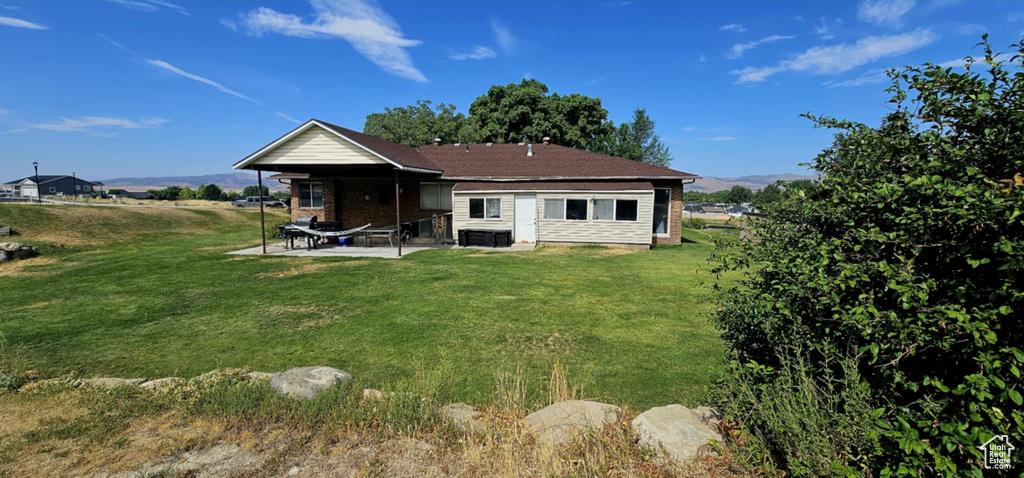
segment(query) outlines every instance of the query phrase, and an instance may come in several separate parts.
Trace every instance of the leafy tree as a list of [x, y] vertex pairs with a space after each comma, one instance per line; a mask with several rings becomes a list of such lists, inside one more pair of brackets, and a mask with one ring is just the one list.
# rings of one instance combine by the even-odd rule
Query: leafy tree
[[431, 144], [435, 138], [440, 138], [444, 143], [467, 142], [475, 142], [475, 131], [464, 114], [455, 112], [456, 106], [440, 103], [434, 110], [429, 100], [419, 100], [416, 104], [405, 107], [385, 108], [384, 113], [373, 113], [367, 116], [364, 126], [364, 133], [394, 142], [414, 147]]
[[[741, 283], [724, 293], [714, 320], [721, 329], [732, 362], [722, 386], [715, 389], [727, 415], [744, 426], [791, 474], [982, 476], [983, 443], [995, 435], [1024, 436], [1022, 398], [1024, 282], [1024, 108], [1024, 43], [1011, 46], [1017, 51], [1009, 61], [993, 53], [985, 35], [985, 60], [968, 62], [967, 71], [930, 64], [891, 71], [892, 110], [877, 127], [828, 117], [807, 115], [817, 126], [837, 129], [833, 144], [816, 157], [812, 166], [822, 178], [815, 194], [794, 193], [767, 209], [769, 221], [754, 221], [753, 239], [718, 251], [719, 271], [743, 270]], [[837, 440], [828, 433], [808, 433], [799, 420], [782, 423], [765, 410], [782, 410], [772, 404], [791, 403], [802, 398], [773, 384], [807, 381], [838, 419], [818, 431], [844, 432], [843, 422], [863, 425], [859, 440]], [[830, 455], [823, 457], [794, 452], [793, 448], [828, 440]], [[866, 411], [856, 403], [859, 389], [870, 402]], [[835, 378], [840, 376], [856, 378], [851, 384]]]
[[807, 179], [797, 179], [799, 180], [783, 181], [781, 183], [786, 189], [786, 190], [791, 192], [802, 191], [805, 196], [813, 194], [818, 190], [819, 186], [818, 182]]
[[753, 198], [751, 201], [755, 206], [762, 209], [781, 200], [783, 196], [783, 189], [777, 184], [770, 184], [755, 193]]
[[753, 197], [753, 192], [749, 188], [739, 185], [735, 185], [728, 191], [728, 198], [727, 202], [736, 204], [749, 202]]
[[201, 184], [196, 192], [197, 199], [200, 199], [213, 201], [217, 201], [221, 200], [224, 193], [216, 184]]
[[188, 186], [181, 187], [180, 196], [181, 199], [196, 199], [196, 192]]
[[595, 146], [594, 150], [596, 152], [633, 160], [657, 166], [668, 167], [672, 159], [670, 152], [655, 133], [655, 123], [646, 113], [645, 109], [639, 108], [634, 111], [634, 116], [632, 122], [624, 122], [613, 132], [603, 137]]
[[611, 133], [614, 125], [607, 119], [608, 113], [602, 106], [600, 99], [577, 94], [561, 96], [556, 93], [548, 95], [549, 90], [546, 85], [534, 79], [530, 79], [514, 84], [492, 86], [485, 95], [478, 97], [469, 108], [471, 121], [476, 129], [479, 141], [504, 143], [535, 142], [546, 136], [555, 144], [588, 150], [593, 149], [599, 139]]
[[181, 195], [182, 188], [178, 186], [170, 186], [163, 189], [151, 189], [147, 191], [153, 194], [157, 199], [173, 201], [179, 199]]
[[[244, 187], [240, 195], [242, 197], [256, 196], [260, 196], [259, 191], [259, 186], [255, 185], [250, 185]], [[263, 196], [265, 197], [269, 196], [269, 187], [265, 185], [263, 187]]]

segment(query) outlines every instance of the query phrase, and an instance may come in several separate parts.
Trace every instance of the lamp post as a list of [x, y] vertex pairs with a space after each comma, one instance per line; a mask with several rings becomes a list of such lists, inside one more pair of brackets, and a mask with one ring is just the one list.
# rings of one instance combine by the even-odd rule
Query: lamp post
[[35, 173], [35, 179], [37, 194], [37, 203], [41, 203], [41, 187], [39, 183], [38, 166], [38, 162], [33, 162]]
[[75, 172], [72, 173], [73, 181], [74, 195], [77, 200], [78, 197], [78, 188], [76, 176]]

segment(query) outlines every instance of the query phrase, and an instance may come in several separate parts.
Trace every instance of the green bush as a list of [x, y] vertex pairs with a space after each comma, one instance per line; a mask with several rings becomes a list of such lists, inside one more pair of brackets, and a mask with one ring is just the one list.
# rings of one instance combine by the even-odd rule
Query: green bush
[[707, 220], [700, 218], [692, 218], [684, 225], [688, 228], [695, 229], [706, 229], [708, 225]]
[[[1011, 46], [1019, 53], [1006, 62], [991, 50], [986, 37], [984, 61], [968, 60], [967, 73], [930, 64], [891, 72], [892, 110], [877, 127], [825, 117], [808, 116], [817, 126], [838, 129], [833, 145], [821, 153], [811, 165], [823, 179], [816, 193], [792, 195], [766, 209], [770, 220], [753, 222], [756, 240], [723, 247], [716, 254], [718, 272], [737, 269], [747, 273], [741, 284], [721, 295], [721, 306], [714, 318], [727, 344], [732, 366], [717, 393], [723, 409], [743, 426], [779, 465], [796, 475], [821, 472], [815, 458], [797, 454], [771, 414], [737, 399], [745, 388], [776, 387], [769, 395], [798, 393], [802, 389], [774, 386], [799, 359], [802, 370], [821, 390], [843, 371], [840, 365], [854, 359], [860, 383], [870, 391], [870, 448], [850, 437], [828, 464], [835, 474], [856, 470], [866, 475], [981, 476], [983, 453], [979, 446], [994, 435], [1024, 436], [1020, 374], [1024, 364], [1022, 317], [1024, 292], [1024, 76], [1020, 65], [1024, 44]], [[865, 405], [842, 398], [854, 392], [852, 383], [835, 389], [834, 414], [864, 415]], [[810, 427], [802, 440], [820, 440], [815, 427]]]

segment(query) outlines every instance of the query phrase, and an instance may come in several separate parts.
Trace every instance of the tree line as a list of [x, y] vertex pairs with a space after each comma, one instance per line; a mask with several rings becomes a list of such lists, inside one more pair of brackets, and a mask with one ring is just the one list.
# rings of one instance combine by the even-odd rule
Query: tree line
[[[197, 199], [213, 201], [227, 201], [252, 196], [259, 196], [259, 187], [255, 185], [246, 186], [241, 192], [235, 191], [225, 191], [219, 185], [212, 184], [202, 184], [196, 189], [186, 186], [170, 186], [160, 189], [151, 189], [147, 191], [158, 199], [171, 201], [180, 200]], [[279, 191], [271, 193], [267, 186], [263, 186], [263, 196], [278, 200], [286, 201], [289, 197], [289, 193]], [[112, 189], [108, 194], [117, 194]]]
[[818, 189], [819, 185], [816, 181], [805, 179], [800, 180], [780, 181], [770, 184], [759, 190], [755, 191], [741, 185], [735, 185], [731, 189], [712, 192], [690, 191], [684, 191], [684, 201], [739, 204], [744, 203], [750, 203], [760, 209], [785, 199], [788, 195], [797, 194], [809, 195]]
[[550, 92], [546, 84], [534, 79], [526, 79], [517, 84], [495, 85], [471, 103], [468, 115], [457, 112], [455, 105], [440, 103], [435, 108], [430, 100], [418, 100], [415, 105], [393, 107], [368, 115], [364, 125], [364, 133], [398, 143], [414, 147], [431, 144], [436, 137], [444, 143], [504, 143], [539, 142], [548, 136], [553, 144], [621, 157], [667, 168], [672, 160], [671, 153], [655, 132], [655, 123], [642, 108], [635, 109], [632, 120], [617, 125], [608, 118], [608, 111], [603, 107], [600, 99], [576, 93], [565, 95]]

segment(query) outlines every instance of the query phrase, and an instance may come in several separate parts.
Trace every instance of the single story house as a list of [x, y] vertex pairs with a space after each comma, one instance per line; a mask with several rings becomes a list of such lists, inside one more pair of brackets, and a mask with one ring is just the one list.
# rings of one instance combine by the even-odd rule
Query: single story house
[[100, 192], [103, 188], [103, 182], [90, 181], [68, 175], [38, 175], [39, 185], [36, 184], [36, 176], [27, 177], [4, 183], [2, 186], [3, 190], [11, 193], [15, 196], [30, 197], [38, 197], [40, 189], [43, 196], [63, 196], [88, 195], [94, 192]]
[[680, 243], [683, 187], [699, 177], [693, 174], [552, 144], [547, 138], [537, 144], [439, 144], [412, 147], [397, 144], [313, 118], [233, 165], [233, 169], [258, 171], [276, 173], [269, 178], [290, 182], [292, 221], [302, 216], [315, 216], [320, 221], [335, 221], [345, 229], [372, 223], [375, 227], [394, 225], [442, 215], [450, 215], [453, 238], [458, 238], [460, 231], [502, 231], [510, 234], [514, 242], [548, 244], [598, 244], [640, 247]]

